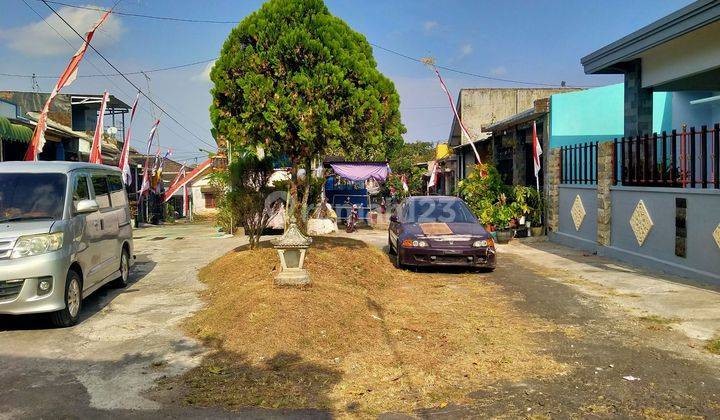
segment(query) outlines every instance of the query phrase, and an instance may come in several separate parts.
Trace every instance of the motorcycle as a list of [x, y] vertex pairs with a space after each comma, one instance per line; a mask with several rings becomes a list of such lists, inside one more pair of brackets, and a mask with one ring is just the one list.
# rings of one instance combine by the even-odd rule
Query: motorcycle
[[357, 229], [357, 225], [359, 218], [359, 216], [357, 204], [353, 204], [351, 212], [346, 222], [346, 232], [349, 233], [355, 232]]

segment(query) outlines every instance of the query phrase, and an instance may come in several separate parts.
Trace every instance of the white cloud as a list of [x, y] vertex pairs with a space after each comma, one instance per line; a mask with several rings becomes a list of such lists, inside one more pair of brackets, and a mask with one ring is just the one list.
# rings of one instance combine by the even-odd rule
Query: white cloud
[[215, 60], [214, 60], [210, 62], [206, 64], [206, 65], [201, 72], [191, 77], [191, 80], [196, 81], [209, 83], [210, 81], [210, 73], [215, 63]]
[[507, 69], [503, 66], [499, 66], [491, 69], [490, 68], [490, 73], [493, 75], [497, 76], [504, 75], [507, 73]]
[[[0, 39], [10, 48], [28, 56], [46, 56], [65, 55], [76, 50], [82, 42], [78, 36], [53, 13], [45, 18], [47, 22], [39, 20], [21, 27], [0, 30]], [[100, 18], [101, 12], [93, 10], [73, 8], [64, 6], [56, 10], [62, 17], [79, 32], [83, 34], [92, 27], [95, 22]], [[116, 15], [111, 14], [95, 34], [92, 41], [92, 45], [98, 48], [114, 44], [119, 41], [121, 34], [125, 31], [122, 23]], [[66, 39], [72, 43], [74, 47], [70, 47], [55, 31], [56, 30]], [[88, 5], [89, 8], [98, 8], [98, 6]]]
[[423, 24], [423, 28], [425, 32], [431, 32], [432, 30], [437, 28], [439, 24], [438, 23], [437, 21], [425, 21]]
[[467, 43], [468, 44], [463, 44], [460, 49], [460, 56], [461, 58], [469, 55], [472, 54], [473, 50], [473, 46], [471, 44]]

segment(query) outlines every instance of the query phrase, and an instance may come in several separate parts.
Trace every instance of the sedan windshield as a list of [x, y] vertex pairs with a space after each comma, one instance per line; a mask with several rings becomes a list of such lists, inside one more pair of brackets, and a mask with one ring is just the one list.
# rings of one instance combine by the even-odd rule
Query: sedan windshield
[[444, 200], [425, 199], [409, 201], [405, 213], [405, 222], [412, 223], [429, 223], [433, 222], [452, 223], [477, 223], [477, 219], [473, 215], [465, 203], [460, 200]]
[[59, 220], [63, 215], [67, 176], [63, 174], [55, 173], [0, 173], [0, 222], [41, 219]]

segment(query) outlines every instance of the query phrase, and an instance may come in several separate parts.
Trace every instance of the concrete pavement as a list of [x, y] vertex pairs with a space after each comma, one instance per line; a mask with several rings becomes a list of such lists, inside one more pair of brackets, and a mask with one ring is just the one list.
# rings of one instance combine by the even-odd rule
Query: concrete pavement
[[185, 335], [179, 328], [179, 323], [202, 305], [197, 293], [204, 287], [196, 278], [197, 271], [219, 256], [244, 243], [244, 239], [228, 237], [205, 225], [170, 225], [135, 230], [136, 265], [131, 272], [131, 286], [122, 290], [105, 287], [85, 300], [80, 325], [66, 329], [52, 329], [42, 316], [0, 318], [0, 381], [4, 395], [0, 402], [0, 418], [35, 417], [76, 417], [150, 413], [160, 408], [160, 404], [148, 398], [147, 393], [161, 376], [178, 374], [196, 365], [205, 351], [199, 343]]

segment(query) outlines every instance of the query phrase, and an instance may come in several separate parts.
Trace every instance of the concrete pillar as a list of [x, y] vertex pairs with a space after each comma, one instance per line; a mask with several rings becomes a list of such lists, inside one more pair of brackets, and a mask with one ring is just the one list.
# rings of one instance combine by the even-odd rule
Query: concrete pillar
[[626, 137], [643, 135], [651, 133], [653, 124], [652, 118], [653, 110], [653, 93], [652, 89], [642, 88], [642, 67], [640, 58], [629, 63], [625, 73], [624, 94], [624, 134]]
[[546, 214], [547, 228], [549, 233], [558, 231], [559, 223], [559, 193], [560, 177], [561, 151], [558, 147], [551, 150], [547, 159], [546, 174], [547, 182], [545, 186]]
[[597, 160], [598, 164], [597, 173], [597, 241], [600, 246], [610, 246], [611, 242], [611, 216], [612, 206], [611, 193], [610, 189], [613, 184], [613, 172], [614, 160], [613, 151], [614, 143], [611, 141], [599, 143]]

